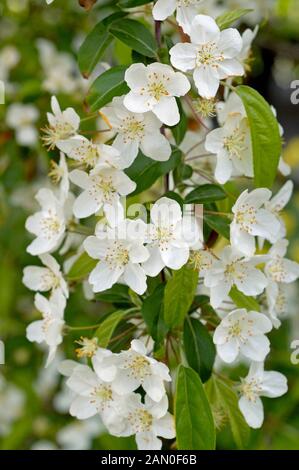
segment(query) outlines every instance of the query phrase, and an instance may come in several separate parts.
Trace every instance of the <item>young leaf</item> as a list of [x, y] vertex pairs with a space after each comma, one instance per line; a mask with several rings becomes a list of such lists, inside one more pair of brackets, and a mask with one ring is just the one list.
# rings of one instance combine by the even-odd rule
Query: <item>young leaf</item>
[[241, 292], [240, 292], [234, 285], [229, 294], [230, 298], [231, 298], [238, 308], [246, 308], [247, 310], [260, 311], [260, 306], [258, 302], [252, 297], [247, 296]]
[[239, 449], [244, 449], [248, 443], [250, 435], [250, 429], [245, 420], [238, 407], [238, 399], [237, 395], [232, 388], [231, 388], [223, 381], [213, 376], [205, 387], [207, 395], [212, 406], [222, 411], [228, 420], [235, 443]]
[[98, 23], [94, 28], [87, 36], [81, 46], [78, 53], [78, 62], [80, 70], [82, 74], [87, 79], [97, 64], [107, 48], [111, 41], [112, 37], [102, 23]]
[[89, 273], [93, 270], [99, 261], [90, 257], [89, 256], [86, 252], [83, 252], [80, 256], [75, 262], [72, 266], [70, 270], [67, 275], [68, 280], [73, 281], [75, 281], [87, 277]]
[[152, 186], [159, 177], [163, 176], [171, 171], [178, 166], [181, 160], [182, 155], [180, 149], [174, 148], [170, 157], [168, 161], [162, 162], [155, 161], [145, 156], [140, 152], [130, 168], [126, 169], [126, 174], [134, 181], [136, 182], [137, 186], [135, 192], [130, 195], [131, 196], [138, 194]]
[[256, 187], [267, 187], [271, 188], [274, 182], [282, 149], [281, 140], [278, 123], [269, 104], [265, 100], [257, 91], [248, 86], [241, 85], [236, 88], [236, 92], [242, 100], [247, 114], [250, 128], [253, 154], [254, 172], [254, 179]]
[[187, 265], [176, 271], [173, 271], [173, 275], [167, 282], [164, 294], [164, 319], [166, 324], [171, 328], [181, 326], [191, 306], [195, 295], [198, 282], [198, 272]]
[[185, 203], [196, 203], [200, 204], [209, 203], [225, 199], [227, 196], [223, 189], [219, 186], [214, 184], [204, 184], [191, 191], [185, 198]]
[[215, 449], [216, 439], [215, 425], [209, 403], [200, 379], [197, 373], [191, 369], [180, 365], [178, 370], [175, 401], [175, 416], [177, 440], [177, 446], [179, 450], [211, 450]]
[[108, 289], [103, 292], [96, 294], [95, 298], [100, 301], [109, 303], [124, 304], [130, 304], [132, 303], [130, 298], [128, 286], [121, 284], [115, 284], [112, 288]]
[[202, 382], [206, 382], [210, 378], [216, 354], [216, 350], [211, 335], [203, 324], [197, 319], [187, 316], [184, 325], [184, 347], [186, 356], [189, 366], [197, 372], [201, 378]]
[[186, 115], [182, 107], [180, 100], [177, 99], [177, 102], [180, 114], [180, 120], [178, 124], [172, 127], [171, 128], [172, 133], [174, 138], [177, 145], [180, 145], [184, 138], [187, 131], [188, 124], [188, 120]]
[[254, 10], [250, 9], [236, 9], [225, 13], [221, 15], [216, 18], [216, 22], [221, 30], [225, 29], [231, 26], [232, 25], [239, 19], [248, 13], [249, 13]]
[[228, 240], [230, 239], [230, 220], [226, 217], [218, 215], [214, 215], [204, 214], [204, 222], [213, 230]]
[[98, 342], [100, 347], [107, 348], [107, 347], [114, 332], [116, 328], [126, 313], [126, 311], [124, 310], [119, 310], [115, 312], [114, 312], [106, 318], [104, 320], [96, 331], [94, 336], [98, 338]]
[[149, 332], [153, 339], [159, 344], [165, 336], [168, 330], [164, 322], [163, 317], [163, 297], [165, 285], [159, 284], [152, 294], [147, 297], [144, 301], [142, 307], [141, 313], [144, 320], [148, 328]]
[[130, 19], [123, 19], [114, 23], [110, 28], [110, 31], [112, 35], [130, 47], [134, 50], [148, 57], [156, 58], [156, 53], [157, 45], [155, 39], [151, 33], [148, 28], [138, 21]]
[[112, 101], [113, 97], [128, 93], [129, 89], [124, 79], [124, 75], [127, 68], [126, 66], [117, 66], [111, 68], [100, 75], [92, 84], [87, 97], [87, 101], [90, 106], [91, 111], [95, 111], [99, 109], [108, 103]]

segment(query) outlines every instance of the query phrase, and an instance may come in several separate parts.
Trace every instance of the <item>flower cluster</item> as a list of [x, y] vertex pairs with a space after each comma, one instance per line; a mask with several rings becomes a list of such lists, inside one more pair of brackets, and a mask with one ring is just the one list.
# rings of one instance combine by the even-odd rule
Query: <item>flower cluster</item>
[[[57, 259], [67, 253], [73, 263], [84, 252], [93, 265], [84, 276], [85, 286], [95, 294], [101, 293], [118, 284], [127, 286], [134, 301], [136, 317], [143, 315], [142, 305], [149, 291], [149, 278], [166, 285], [176, 271], [193, 264], [199, 275], [198, 291], [208, 295], [211, 308], [218, 320], [212, 331], [219, 359], [226, 364], [241, 360], [250, 365], [248, 376], [239, 385], [239, 407], [250, 427], [257, 428], [263, 424], [263, 407], [259, 396], [278, 397], [287, 391], [286, 378], [278, 372], [264, 370], [264, 363], [270, 351], [269, 331], [280, 326], [281, 302], [284, 286], [299, 278], [299, 265], [285, 257], [288, 244], [281, 212], [291, 198], [293, 183], [288, 180], [276, 195], [266, 188], [245, 189], [237, 198], [225, 188], [220, 193], [230, 197], [225, 247], [210, 242], [214, 234], [223, 235], [216, 223], [212, 224], [212, 236], [205, 239], [196, 217], [182, 210], [184, 200], [213, 202], [205, 208], [208, 216], [222, 217], [215, 202], [222, 198], [193, 197], [189, 187], [205, 191], [208, 180], [213, 191], [220, 191], [219, 186], [242, 177], [252, 179], [255, 173], [253, 141], [248, 112], [232, 84], [235, 79], [240, 80], [248, 71], [248, 56], [257, 31], [246, 30], [242, 37], [236, 28], [220, 28], [214, 18], [199, 13], [200, 1], [167, 1], [157, 0], [152, 11], [157, 26], [175, 12], [181, 35], [185, 40], [169, 48], [169, 65], [159, 61], [133, 63], [125, 71], [123, 81], [128, 90], [126, 94], [115, 96], [98, 110], [97, 116], [106, 127], [102, 135], [89, 140], [80, 128], [83, 121], [72, 107], [62, 110], [54, 95], [43, 139], [49, 150], [57, 150], [60, 155], [59, 163], [52, 162], [50, 176], [59, 186], [53, 189], [44, 187], [35, 195], [41, 209], [26, 220], [26, 229], [36, 237], [27, 248], [28, 253], [39, 257], [44, 266], [25, 267], [23, 281], [29, 289], [36, 291], [35, 306], [43, 317], [27, 326], [27, 339], [49, 346], [48, 366], [68, 329], [64, 315], [68, 298], [75, 286], [66, 282], [70, 259], [61, 268]], [[161, 437], [172, 440], [175, 436], [174, 419], [169, 413], [165, 382], [172, 382], [168, 366], [154, 358], [155, 350], [149, 356], [142, 341], [134, 339], [129, 349], [116, 352], [101, 348], [95, 338], [79, 340], [78, 358], [90, 357], [92, 366], [67, 361], [60, 368], [68, 376], [67, 385], [74, 394], [69, 414], [81, 420], [99, 414], [108, 431], [115, 436], [135, 435], [138, 449], [161, 449]], [[138, 166], [140, 157], [150, 161], [151, 177], [166, 175], [164, 195], [154, 192], [155, 202], [145, 206], [145, 218], [130, 218], [126, 212], [124, 198], [138, 194], [138, 178], [142, 178], [146, 163]], [[29, 139], [32, 122], [38, 117], [27, 109], [11, 109], [7, 119], [17, 130], [20, 140]], [[183, 141], [171, 138], [183, 118], [182, 112], [201, 126], [193, 134], [195, 140], [186, 151], [188, 131]], [[177, 183], [178, 176], [172, 165], [165, 173], [165, 164], [170, 163], [174, 147], [184, 155], [179, 167], [190, 172]], [[58, 82], [63, 79], [61, 87], [69, 90], [67, 79], [73, 65], [66, 60], [63, 77], [52, 74], [46, 87], [53, 93]], [[44, 42], [39, 48], [48, 48], [47, 59], [60, 63], [62, 58]], [[234, 290], [242, 298], [249, 298], [250, 308], [239, 304], [233, 295]], [[181, 340], [180, 332], [169, 331], [180, 348]], [[216, 114], [219, 128], [213, 129], [210, 117]], [[147, 335], [152, 333], [146, 329], [154, 319], [143, 318]], [[15, 113], [20, 117], [26, 115], [28, 120], [16, 124]], [[207, 322], [201, 311], [198, 321]], [[280, 168], [286, 169], [281, 159]]]
[[[69, 361], [62, 363], [61, 367], [64, 374], [68, 376], [67, 385], [75, 395], [70, 407], [70, 414], [80, 420], [89, 418], [99, 413], [108, 431], [114, 436], [129, 436], [135, 434], [137, 444], [139, 449], [161, 449], [162, 443], [157, 436], [169, 439], [175, 438], [175, 430], [173, 417], [168, 411], [168, 401], [164, 383], [171, 381], [168, 366], [146, 355], [146, 348], [140, 340], [133, 340], [129, 350], [114, 354], [109, 350], [94, 346], [91, 359], [93, 370], [88, 366]], [[144, 401], [141, 400], [141, 395], [136, 392], [141, 386], [145, 393]]]

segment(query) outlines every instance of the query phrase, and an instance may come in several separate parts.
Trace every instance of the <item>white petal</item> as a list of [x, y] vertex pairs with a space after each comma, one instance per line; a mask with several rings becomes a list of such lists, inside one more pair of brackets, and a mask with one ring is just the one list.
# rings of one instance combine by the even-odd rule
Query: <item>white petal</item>
[[34, 342], [40, 343], [44, 341], [43, 323], [42, 319], [37, 321], [33, 322], [29, 325], [28, 326], [26, 330], [26, 336], [29, 341]]
[[193, 20], [191, 26], [190, 35], [192, 43], [199, 44], [204, 44], [212, 40], [218, 42], [220, 35], [220, 31], [218, 25], [212, 17], [205, 15], [197, 15]]
[[144, 379], [143, 384], [142, 384], [144, 389], [151, 399], [155, 401], [155, 402], [159, 402], [165, 394], [165, 389], [164, 385], [163, 380], [156, 376], [148, 376], [150, 377]]
[[239, 399], [239, 407], [246, 421], [251, 428], [257, 429], [261, 427], [263, 423], [264, 418], [264, 414], [262, 401], [258, 398], [254, 401], [248, 401], [244, 396]]
[[102, 206], [102, 202], [99, 198], [91, 194], [89, 190], [85, 190], [79, 195], [75, 201], [73, 208], [73, 212], [76, 218], [85, 218], [91, 215], [96, 213]]
[[188, 247], [176, 248], [178, 247], [172, 245], [168, 245], [167, 249], [163, 250], [160, 251], [161, 257], [166, 266], [170, 268], [175, 270], [179, 269], [185, 264], [186, 264], [189, 258], [189, 249]]
[[79, 396], [77, 396], [73, 401], [71, 404], [70, 409], [70, 415], [75, 417], [79, 419], [87, 419], [97, 414], [97, 410], [94, 404], [90, 402], [90, 398]]
[[264, 360], [270, 350], [270, 344], [269, 340], [266, 336], [262, 335], [248, 337], [246, 343], [241, 345], [241, 351], [245, 356], [254, 361], [260, 362]]
[[145, 155], [150, 158], [157, 161], [164, 161], [168, 160], [171, 154], [171, 147], [169, 142], [160, 132], [156, 132], [158, 133], [146, 134], [141, 142], [141, 149], [144, 154]]
[[187, 43], [178, 43], [170, 49], [171, 64], [176, 68], [185, 72], [189, 70], [193, 70], [196, 65], [196, 60], [197, 48], [193, 44]]
[[230, 340], [223, 344], [218, 344], [217, 347], [217, 352], [220, 357], [224, 362], [228, 363], [232, 363], [237, 357], [239, 353], [239, 346], [237, 340], [234, 338], [230, 339]]
[[165, 20], [165, 19], [173, 14], [176, 8], [176, 0], [158, 0], [155, 4], [152, 13], [155, 20], [159, 20], [160, 21]]
[[162, 122], [167, 125], [172, 126], [176, 125], [180, 121], [180, 116], [179, 111], [175, 97], [165, 97], [160, 100], [152, 109], [154, 113], [160, 120]]
[[137, 264], [134, 264], [130, 263], [125, 267], [124, 274], [124, 279], [128, 286], [135, 292], [140, 295], [141, 295], [145, 292], [147, 288], [146, 279], [146, 275], [143, 269]]
[[282, 374], [274, 371], [264, 372], [262, 387], [262, 395], [266, 397], [275, 398], [280, 396], [286, 393], [288, 389], [286, 377]]
[[154, 430], [157, 435], [167, 439], [173, 439], [175, 436], [175, 429], [174, 420], [173, 416], [169, 413], [166, 413], [166, 415], [158, 420], [157, 419], [154, 423]]
[[160, 250], [155, 246], [148, 246], [147, 248], [149, 252], [150, 256], [149, 258], [142, 266], [145, 272], [148, 276], [154, 277], [158, 275], [164, 267], [165, 265], [161, 257]]
[[209, 99], [215, 97], [219, 87], [219, 78], [216, 77], [210, 67], [202, 66], [195, 69], [193, 75], [194, 81], [200, 95], [204, 98]]
[[147, 84], [147, 69], [145, 65], [141, 63], [135, 63], [137, 64], [133, 64], [126, 70], [125, 75], [125, 80], [130, 88], [134, 90], [134, 89], [142, 87]]

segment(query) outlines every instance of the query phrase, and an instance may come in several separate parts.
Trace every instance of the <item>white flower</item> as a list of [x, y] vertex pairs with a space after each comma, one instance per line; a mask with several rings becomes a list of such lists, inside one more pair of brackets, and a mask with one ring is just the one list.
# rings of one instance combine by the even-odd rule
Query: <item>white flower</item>
[[23, 282], [26, 287], [34, 291], [38, 291], [45, 292], [50, 290], [54, 291], [58, 289], [59, 291], [60, 289], [62, 293], [67, 299], [69, 295], [67, 283], [64, 279], [60, 269], [60, 266], [57, 262], [54, 257], [48, 254], [44, 254], [39, 257], [45, 267], [33, 266], [28, 266], [24, 268], [23, 275]]
[[168, 65], [157, 63], [153, 63], [147, 66], [141, 63], [133, 64], [126, 70], [125, 79], [131, 90], [124, 98], [124, 104], [126, 108], [134, 113], [143, 113], [151, 111], [166, 125], [172, 126], [178, 123], [180, 119], [179, 111], [175, 97], [184, 96], [190, 89], [190, 84], [188, 80], [182, 73], [176, 72]]
[[[75, 395], [70, 407], [70, 414], [79, 419], [87, 419], [99, 413], [105, 425], [109, 428], [109, 424], [113, 425], [116, 430], [123, 429], [120, 413], [123, 406], [123, 398], [117, 394], [115, 390], [109, 382], [101, 380], [97, 374], [89, 367], [85, 365], [77, 364], [73, 369], [72, 373], [67, 381], [67, 385]], [[102, 349], [101, 353], [109, 355], [110, 351]]]
[[210, 301], [213, 308], [218, 308], [228, 295], [231, 289], [234, 285], [247, 296], [255, 296], [262, 293], [268, 282], [266, 277], [260, 270], [255, 268], [256, 265], [264, 261], [264, 257], [255, 256], [249, 259], [244, 258], [244, 255], [227, 245], [220, 254], [220, 259], [215, 261], [209, 270], [205, 273], [204, 284], [210, 288]]
[[8, 107], [6, 117], [6, 121], [9, 127], [15, 129], [16, 133], [16, 139], [19, 144], [25, 146], [33, 146], [37, 142], [38, 134], [36, 129], [34, 125], [39, 116], [39, 112], [36, 107], [26, 104], [13, 103]]
[[36, 198], [41, 207], [41, 210], [33, 215], [28, 217], [26, 221], [26, 229], [30, 232], [36, 235], [36, 239], [26, 248], [28, 252], [33, 255], [38, 255], [54, 251], [60, 244], [64, 236], [66, 224], [64, 203], [57, 199], [53, 192], [49, 189], [43, 188], [37, 192]]
[[226, 29], [221, 31], [213, 18], [205, 15], [197, 15], [193, 20], [191, 24], [190, 33], [191, 43], [178, 43], [170, 49], [171, 62], [174, 67], [185, 72], [190, 70], [194, 70], [193, 75], [194, 81], [200, 95], [204, 98], [211, 98], [215, 96], [219, 87], [220, 80], [230, 77], [244, 75], [244, 69], [240, 62], [236, 59], [242, 48], [242, 39], [238, 31], [232, 28]]
[[70, 180], [84, 190], [78, 197], [75, 202], [73, 208], [74, 215], [79, 219], [88, 217], [96, 213], [103, 208], [105, 214], [110, 224], [114, 225], [116, 220], [119, 220], [123, 214], [123, 209], [120, 200], [120, 196], [126, 196], [134, 191], [137, 183], [133, 182], [123, 171], [110, 167], [97, 165], [89, 174], [80, 170], [75, 170], [70, 173]]
[[146, 291], [146, 275], [144, 270], [140, 264], [146, 261], [149, 256], [148, 250], [144, 246], [146, 225], [140, 220], [138, 221], [125, 219], [114, 229], [108, 227], [106, 231], [97, 231], [96, 236], [91, 236], [86, 239], [83, 246], [90, 257], [101, 260], [89, 276], [89, 282], [93, 287], [93, 292], [100, 292], [110, 288], [116, 283], [122, 280], [135, 292], [141, 295]]
[[98, 373], [103, 379], [112, 379], [114, 389], [121, 395], [125, 395], [131, 393], [136, 390], [141, 386], [153, 401], [158, 402], [162, 399], [166, 392], [165, 390], [164, 381], [171, 381], [168, 367], [164, 364], [146, 355], [146, 348], [142, 341], [138, 340], [132, 340], [130, 349], [114, 355], [109, 358], [105, 361], [105, 370], [101, 362], [96, 369], [96, 355], [95, 357], [94, 366]]
[[123, 412], [126, 425], [124, 432], [117, 435], [121, 436], [136, 435], [136, 441], [138, 450], [161, 450], [162, 446], [162, 442], [157, 436], [172, 440], [175, 436], [175, 429], [173, 416], [168, 411], [168, 400], [166, 394], [159, 403], [152, 401], [146, 394], [144, 403], [141, 402], [141, 396], [138, 394], [133, 394], [126, 399]]
[[268, 210], [261, 207], [271, 198], [271, 191], [265, 188], [258, 188], [249, 193], [247, 189], [240, 195], [232, 209], [234, 216], [233, 220], [230, 226], [230, 235], [231, 245], [247, 256], [252, 256], [255, 251], [255, 236], [259, 236], [271, 241], [275, 240], [280, 228], [280, 224], [276, 217]]
[[189, 34], [190, 30], [190, 25], [193, 19], [197, 14], [199, 9], [199, 5], [203, 0], [158, 0], [155, 4], [153, 10], [153, 16], [155, 20], [162, 21], [173, 14], [176, 9], [176, 19], [179, 25], [181, 26], [185, 33]]
[[248, 60], [251, 52], [252, 44], [252, 43], [256, 37], [259, 29], [259, 28], [258, 24], [254, 29], [255, 30], [250, 30], [252, 29], [248, 28], [243, 32], [242, 37], [242, 44], [243, 42], [242, 48], [238, 57], [238, 58], [246, 67], [246, 63]]
[[217, 347], [217, 353], [224, 362], [231, 363], [241, 354], [246, 357], [254, 361], [263, 361], [270, 350], [270, 343], [265, 334], [272, 330], [272, 323], [264, 314], [252, 311], [248, 312], [244, 309], [236, 309], [229, 313], [221, 322], [219, 326], [215, 329], [213, 340]]
[[66, 201], [69, 196], [70, 185], [68, 167], [66, 161], [65, 155], [60, 151], [60, 159], [58, 165], [54, 160], [50, 160], [50, 170], [48, 174], [54, 185], [59, 183], [60, 189], [59, 187], [60, 193], [60, 201]]
[[280, 373], [273, 371], [264, 371], [264, 366], [262, 362], [256, 362], [251, 364], [249, 373], [245, 379], [243, 379], [240, 387], [241, 397], [239, 401], [239, 407], [245, 419], [249, 426], [255, 429], [259, 428], [263, 425], [264, 415], [263, 405], [260, 397], [262, 396], [271, 398], [275, 398], [281, 396], [287, 392], [287, 381], [285, 376]]
[[285, 258], [286, 253], [289, 242], [284, 239], [276, 242], [271, 248], [268, 253], [268, 255], [270, 258], [265, 265], [265, 273], [269, 280], [276, 283], [291, 283], [295, 281], [299, 276], [299, 264], [295, 262]]
[[253, 168], [252, 151], [250, 130], [247, 117], [243, 118], [238, 114], [228, 118], [223, 127], [213, 130], [207, 135], [205, 145], [206, 150], [217, 155], [217, 162], [215, 172], [215, 177], [218, 182], [222, 184], [226, 183], [235, 171], [239, 175], [244, 175], [249, 177], [253, 177]]
[[97, 144], [92, 142], [85, 137], [80, 135], [77, 135], [61, 142], [60, 140], [58, 147], [70, 158], [74, 159], [80, 163], [92, 168], [100, 164], [105, 164], [120, 168], [124, 168], [125, 166], [121, 160], [119, 151], [114, 147], [103, 144]]
[[123, 104], [123, 97], [115, 97], [111, 105], [103, 108], [101, 112], [105, 115], [113, 129], [117, 132], [117, 136], [112, 144], [121, 154], [127, 167], [129, 167], [137, 156], [139, 147], [144, 155], [158, 161], [163, 161], [168, 160], [171, 154], [171, 147], [165, 136], [161, 134], [160, 129], [162, 124], [153, 113], [149, 112], [145, 114], [139, 113], [133, 113], [127, 110]]
[[62, 333], [65, 322], [64, 321], [64, 312], [66, 305], [66, 301], [65, 297], [59, 290], [55, 290], [49, 300], [38, 293], [35, 296], [35, 305], [38, 311], [42, 312], [43, 320], [39, 320], [32, 323], [27, 327], [26, 334], [28, 341], [40, 343], [45, 342], [49, 347], [49, 352], [46, 364], [46, 368], [51, 363], [55, 356], [57, 346], [63, 342]]
[[286, 228], [283, 220], [280, 216], [280, 212], [285, 208], [291, 198], [293, 191], [294, 186], [293, 182], [289, 179], [282, 187], [277, 194], [270, 199], [270, 200], [265, 202], [265, 208], [271, 212], [272, 214], [276, 216], [280, 224], [280, 229], [276, 237], [276, 240], [285, 237], [286, 233]]
[[189, 260], [190, 247], [198, 243], [200, 235], [198, 227], [194, 218], [186, 215], [182, 217], [182, 211], [180, 205], [175, 201], [166, 197], [161, 197], [153, 206], [151, 210], [151, 223], [149, 226], [149, 243], [148, 247], [150, 254], [150, 258], [142, 265], [149, 276], [155, 276], [166, 266], [172, 269], [180, 269]]
[[220, 126], [224, 126], [225, 122], [232, 117], [238, 117], [241, 119], [247, 116], [245, 108], [241, 99], [235, 92], [231, 92], [228, 96], [226, 101], [219, 101], [216, 105], [217, 119]]
[[52, 113], [47, 113], [47, 116], [49, 124], [44, 130], [46, 135], [43, 138], [45, 145], [52, 149], [56, 146], [59, 148], [60, 141], [63, 141], [77, 134], [80, 124], [80, 118], [74, 109], [69, 107], [62, 112], [56, 96], [52, 96], [51, 103]]

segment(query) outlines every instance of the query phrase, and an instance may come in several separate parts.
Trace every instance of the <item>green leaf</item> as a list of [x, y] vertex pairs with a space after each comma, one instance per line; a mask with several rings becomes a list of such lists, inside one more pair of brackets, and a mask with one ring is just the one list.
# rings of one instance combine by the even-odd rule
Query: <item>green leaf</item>
[[111, 68], [100, 75], [92, 84], [87, 97], [87, 101], [90, 106], [91, 111], [95, 111], [101, 108], [108, 103], [112, 101], [113, 97], [122, 95], [127, 93], [129, 89], [124, 79], [124, 75], [127, 68], [126, 66], [117, 66]]
[[166, 324], [171, 328], [181, 326], [192, 304], [195, 295], [198, 282], [198, 272], [187, 265], [185, 265], [180, 269], [173, 272], [173, 276], [167, 281], [164, 294], [164, 319]]
[[178, 166], [181, 160], [182, 154], [180, 150], [176, 148], [174, 148], [170, 157], [167, 161], [163, 162], [155, 161], [145, 156], [140, 152], [130, 168], [125, 171], [128, 176], [137, 184], [136, 190], [130, 196], [138, 194], [147, 189], [151, 187], [159, 177], [163, 176], [171, 171]]
[[236, 92], [242, 100], [245, 108], [249, 123], [252, 145], [254, 168], [254, 179], [256, 187], [267, 187], [271, 188], [275, 179], [280, 156], [282, 151], [282, 146], [278, 123], [269, 104], [265, 100], [257, 91], [248, 86], [241, 85], [236, 88]]
[[197, 319], [187, 316], [184, 325], [184, 347], [186, 356], [189, 366], [197, 372], [201, 378], [202, 382], [206, 382], [210, 378], [216, 355], [216, 350], [211, 335], [203, 324]]
[[132, 303], [130, 298], [128, 286], [121, 284], [115, 284], [113, 287], [95, 295], [96, 300], [109, 303], [130, 304]]
[[78, 53], [78, 62], [80, 70], [82, 74], [87, 79], [97, 64], [107, 48], [111, 41], [112, 37], [102, 23], [98, 23], [94, 28], [87, 36], [81, 46]]
[[215, 231], [220, 235], [229, 240], [230, 238], [230, 225], [231, 221], [227, 218], [223, 216], [217, 215], [212, 215], [204, 214], [204, 221], [211, 229]]
[[221, 30], [225, 29], [229, 27], [233, 24], [239, 19], [248, 13], [252, 12], [254, 10], [250, 9], [236, 9], [225, 13], [221, 15], [216, 18], [216, 22]]
[[180, 120], [178, 124], [172, 127], [171, 128], [172, 133], [174, 138], [177, 145], [180, 145], [184, 138], [187, 131], [188, 124], [188, 120], [186, 115], [182, 107], [180, 100], [177, 99], [177, 102], [179, 110], [180, 116]]
[[238, 290], [236, 286], [233, 286], [229, 294], [230, 298], [231, 298], [238, 308], [246, 308], [247, 310], [251, 310], [259, 312], [260, 310], [260, 306], [258, 302], [252, 297], [247, 296]]
[[159, 284], [152, 294], [147, 297], [146, 298], [143, 303], [141, 312], [144, 320], [148, 328], [149, 333], [157, 344], [154, 346], [158, 347], [168, 330], [164, 322], [163, 317], [163, 297], [165, 285], [163, 284]]
[[118, 5], [123, 8], [131, 8], [149, 3], [151, 3], [151, 0], [119, 0]]
[[73, 281], [81, 279], [87, 277], [89, 274], [95, 267], [99, 261], [90, 257], [86, 252], [85, 252], [80, 255], [80, 256], [75, 262], [72, 266], [68, 274], [67, 275], [68, 280]]
[[191, 191], [185, 198], [185, 203], [196, 203], [200, 204], [209, 203], [225, 199], [227, 196], [223, 189], [219, 186], [214, 184], [204, 184]]
[[197, 373], [191, 369], [180, 365], [178, 370], [175, 401], [175, 416], [177, 440], [177, 446], [179, 450], [211, 450], [215, 449], [216, 439], [215, 425], [209, 403], [200, 379]]
[[111, 34], [118, 39], [134, 50], [148, 57], [156, 58], [156, 53], [157, 45], [155, 39], [152, 34], [147, 27], [138, 21], [130, 19], [123, 19], [114, 23], [110, 28]]
[[175, 184], [178, 185], [183, 181], [192, 177], [193, 172], [193, 168], [189, 165], [182, 163], [175, 169], [175, 170], [173, 175]]
[[238, 407], [238, 398], [236, 393], [223, 381], [213, 376], [206, 385], [206, 392], [210, 402], [216, 409], [221, 410], [228, 419], [234, 440], [238, 448], [242, 449], [246, 447], [248, 443], [250, 435], [250, 429], [240, 411]]
[[118, 310], [110, 315], [102, 322], [100, 326], [96, 331], [94, 336], [98, 338], [99, 346], [104, 348], [108, 348], [107, 347], [114, 332], [116, 328], [126, 313], [126, 311], [124, 310]]

